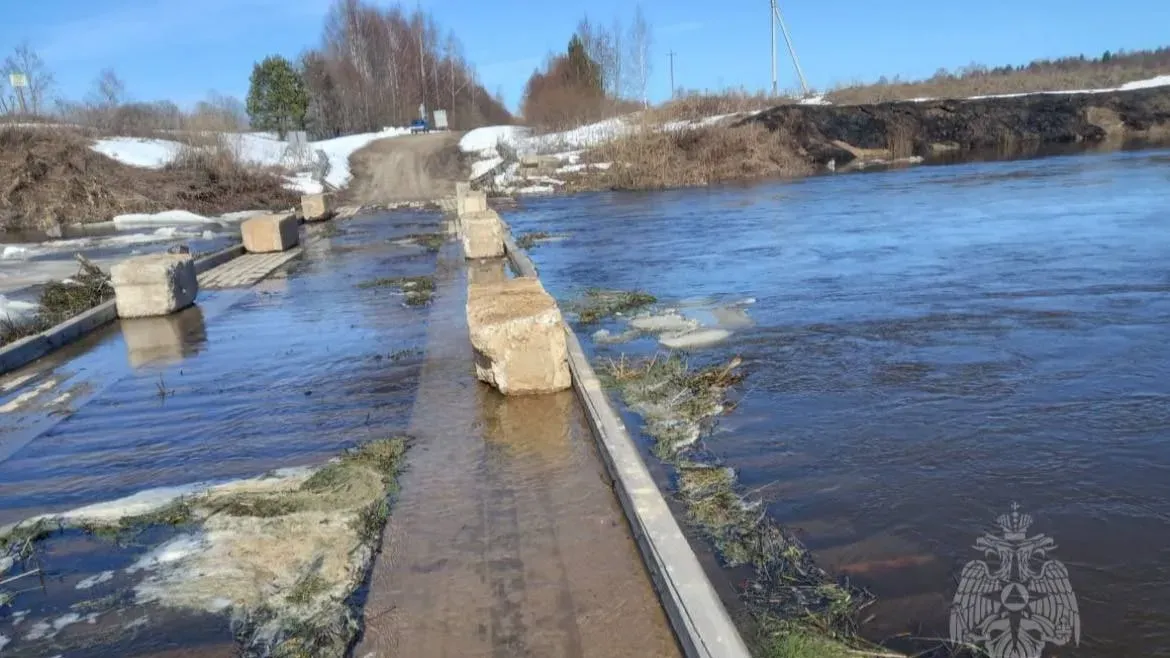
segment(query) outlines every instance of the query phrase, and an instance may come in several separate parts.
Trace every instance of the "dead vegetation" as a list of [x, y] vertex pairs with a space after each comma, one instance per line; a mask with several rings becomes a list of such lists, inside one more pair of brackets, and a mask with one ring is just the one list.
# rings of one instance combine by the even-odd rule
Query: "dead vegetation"
[[159, 171], [127, 166], [89, 149], [89, 140], [81, 131], [65, 128], [34, 128], [2, 127], [0, 137], [0, 230], [48, 230], [68, 224], [107, 221], [119, 214], [152, 212], [180, 208], [203, 214], [218, 214], [242, 209], [281, 208], [295, 205], [296, 195], [283, 188], [283, 180], [275, 173], [249, 168], [230, 156], [230, 149], [210, 149], [193, 146], [183, 150], [177, 160]]
[[750, 124], [734, 127], [714, 125], [674, 130], [641, 128], [618, 137], [595, 150], [590, 157], [600, 161], [613, 162], [612, 166], [589, 177], [592, 185], [615, 190], [650, 189], [708, 185], [719, 182], [774, 177], [790, 177], [809, 174], [812, 169], [793, 141], [783, 131], [771, 131], [762, 126]]
[[585, 291], [581, 298], [570, 303], [567, 309], [577, 315], [580, 323], [587, 324], [592, 324], [613, 316], [635, 311], [655, 303], [657, 299], [653, 295], [640, 291], [605, 290], [596, 288], [592, 288]]
[[[133, 590], [133, 600], [197, 613], [226, 606], [242, 656], [346, 656], [361, 629], [355, 592], [367, 576], [386, 518], [406, 448], [405, 439], [397, 437], [372, 441], [351, 450], [314, 471], [269, 476], [220, 484], [187, 496], [156, 502], [153, 510], [132, 514], [118, 501], [55, 516], [31, 519], [0, 532], [0, 575], [15, 569], [21, 573], [0, 580], [0, 585], [38, 573], [32, 566], [56, 559], [51, 551], [37, 551], [39, 543], [72, 528], [103, 538], [139, 542], [147, 529], [163, 527], [182, 528], [157, 546], [146, 546], [155, 554], [177, 545], [176, 559], [153, 563]], [[103, 614], [122, 604], [121, 596], [86, 602], [93, 611]], [[16, 594], [0, 592], [0, 606], [12, 601]]]
[[770, 107], [794, 103], [793, 98], [788, 96], [774, 96], [761, 92], [750, 93], [745, 90], [729, 90], [718, 93], [702, 92], [692, 92], [666, 102], [647, 111], [647, 117], [651, 122], [660, 124], [675, 121], [697, 121], [721, 115], [759, 111]]
[[991, 67], [972, 64], [955, 71], [941, 69], [926, 80], [911, 81], [881, 79], [873, 84], [854, 84], [835, 89], [826, 94], [826, 99], [839, 104], [868, 104], [917, 98], [932, 98], [949, 99], [985, 95], [1088, 89], [1114, 88], [1130, 82], [1170, 73], [1170, 46], [1151, 50], [1107, 52], [1096, 58], [1078, 56], [1037, 60], [1026, 65]]
[[534, 231], [521, 234], [516, 239], [516, 244], [520, 249], [529, 250], [541, 242], [549, 239], [553, 236], [550, 233], [542, 231]]
[[399, 290], [404, 296], [404, 303], [408, 306], [424, 306], [432, 300], [435, 289], [435, 283], [433, 277], [427, 276], [416, 276], [414, 277], [391, 277], [375, 279], [358, 284], [358, 288], [367, 289], [390, 288]]
[[42, 291], [38, 300], [39, 308], [36, 315], [28, 319], [0, 318], [0, 347], [46, 330], [74, 316], [93, 308], [114, 297], [114, 290], [108, 273], [81, 257], [79, 273], [65, 281], [50, 281]]
[[867, 593], [836, 581], [817, 566], [801, 543], [772, 520], [758, 502], [749, 500], [740, 495], [734, 470], [702, 458], [705, 452], [694, 447], [709, 432], [713, 419], [729, 409], [728, 392], [743, 380], [740, 359], [704, 368], [693, 368], [678, 355], [671, 354], [630, 361], [624, 355], [601, 366], [601, 381], [619, 391], [626, 404], [643, 418], [645, 431], [654, 442], [653, 453], [676, 470], [678, 494], [690, 522], [709, 538], [726, 566], [750, 568], [752, 574], [739, 591], [755, 623], [751, 633], [758, 655], [800, 657], [808, 656], [869, 655], [851, 648], [863, 646], [856, 634], [857, 612], [872, 599]]

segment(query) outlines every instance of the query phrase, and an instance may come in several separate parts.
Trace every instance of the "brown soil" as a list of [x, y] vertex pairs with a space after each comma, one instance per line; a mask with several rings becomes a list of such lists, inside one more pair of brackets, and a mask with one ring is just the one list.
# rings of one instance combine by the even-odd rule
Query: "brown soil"
[[357, 205], [384, 204], [407, 201], [429, 201], [454, 195], [454, 182], [467, 179], [457, 141], [462, 133], [436, 133], [389, 138], [375, 141], [351, 155], [350, 164], [353, 179], [345, 195], [349, 203]]
[[297, 196], [282, 187], [282, 180], [274, 174], [247, 169], [219, 158], [188, 158], [182, 163], [158, 171], [127, 166], [89, 149], [89, 139], [74, 130], [10, 129], [0, 130], [0, 231], [26, 229], [43, 230], [64, 224], [108, 221], [117, 214], [182, 209], [203, 214], [218, 214], [237, 210], [286, 208], [295, 205]]

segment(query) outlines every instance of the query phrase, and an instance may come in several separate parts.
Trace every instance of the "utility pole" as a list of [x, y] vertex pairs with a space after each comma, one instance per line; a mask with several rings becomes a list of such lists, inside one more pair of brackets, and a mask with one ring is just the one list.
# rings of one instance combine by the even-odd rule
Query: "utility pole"
[[777, 65], [776, 54], [776, 27], [775, 16], [778, 10], [777, 0], [770, 0], [770, 9], [771, 9], [769, 21], [770, 25], [771, 41], [770, 50], [771, 66], [772, 96], [776, 97], [778, 93]]
[[772, 57], [773, 95], [778, 95], [776, 72], [776, 61], [775, 28], [779, 24], [788, 50], [799, 78], [803, 93], [806, 97], [810, 92], [800, 65], [792, 42], [778, 5], [778, 0], [770, 0], [772, 16], [771, 15]]
[[673, 50], [668, 53], [670, 61], [670, 71], [671, 93], [671, 99], [675, 98], [675, 93], [674, 64], [674, 59], [676, 54]]

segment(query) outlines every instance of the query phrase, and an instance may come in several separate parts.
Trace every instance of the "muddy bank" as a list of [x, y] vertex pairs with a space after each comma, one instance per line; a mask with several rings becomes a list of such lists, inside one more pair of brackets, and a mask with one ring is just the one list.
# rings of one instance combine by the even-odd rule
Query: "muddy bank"
[[1170, 139], [1170, 87], [1120, 92], [1069, 94], [1048, 94], [965, 100], [941, 100], [892, 102], [872, 105], [778, 106], [738, 122], [737, 126], [760, 124], [791, 136], [807, 158], [822, 167], [834, 160], [837, 167], [859, 159], [888, 159], [915, 156], [926, 158], [947, 154], [995, 151], [1007, 157], [1046, 146], [1107, 143], [1134, 140], [1162, 143]]

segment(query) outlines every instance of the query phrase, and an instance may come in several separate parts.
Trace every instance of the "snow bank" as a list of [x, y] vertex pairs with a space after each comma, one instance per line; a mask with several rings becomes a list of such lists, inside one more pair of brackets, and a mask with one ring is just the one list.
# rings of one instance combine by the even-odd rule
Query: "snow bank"
[[468, 132], [460, 139], [459, 147], [462, 152], [479, 154], [485, 157], [491, 157], [496, 154], [496, 148], [498, 143], [502, 142], [515, 145], [524, 141], [531, 132], [528, 128], [518, 126], [506, 125], [476, 128]]
[[37, 313], [38, 305], [34, 303], [9, 299], [3, 295], [0, 295], [0, 321], [20, 321], [32, 318]]
[[[308, 143], [304, 149], [291, 148], [291, 143], [278, 139], [270, 133], [223, 134], [224, 141], [239, 160], [255, 165], [299, 169], [314, 161], [317, 151], [323, 151], [329, 162], [329, 171], [325, 180], [335, 187], [344, 187], [350, 179], [349, 156], [355, 151], [376, 140], [409, 134], [409, 128], [388, 128], [378, 132], [359, 134]], [[130, 166], [149, 168], [159, 168], [172, 161], [183, 145], [179, 142], [170, 140], [117, 137], [95, 141], [91, 149]], [[308, 193], [321, 192], [321, 186], [308, 174], [300, 173], [287, 179], [289, 188]]]
[[500, 165], [505, 161], [500, 157], [492, 157], [487, 159], [477, 161], [472, 164], [471, 169], [470, 179], [477, 179], [491, 171]]
[[201, 224], [218, 223], [217, 220], [183, 210], [171, 210], [157, 213], [145, 214], [128, 214], [116, 216], [112, 220], [114, 225], [119, 229], [153, 225], [165, 225], [169, 226], [178, 225]]
[[108, 139], [97, 140], [93, 145], [92, 149], [106, 156], [128, 165], [145, 168], [160, 168], [172, 160], [181, 146], [179, 143], [165, 140], [116, 137]]

